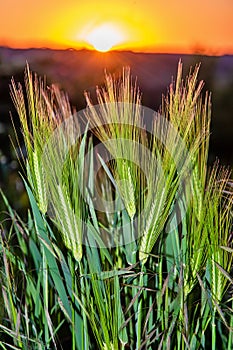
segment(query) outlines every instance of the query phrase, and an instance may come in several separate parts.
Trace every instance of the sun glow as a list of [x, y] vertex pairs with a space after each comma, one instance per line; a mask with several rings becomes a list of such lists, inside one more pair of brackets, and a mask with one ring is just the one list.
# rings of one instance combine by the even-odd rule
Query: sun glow
[[115, 26], [111, 24], [104, 24], [95, 28], [89, 32], [85, 35], [84, 40], [98, 51], [102, 52], [106, 52], [110, 50], [115, 46], [123, 42], [124, 40], [124, 36], [121, 30]]

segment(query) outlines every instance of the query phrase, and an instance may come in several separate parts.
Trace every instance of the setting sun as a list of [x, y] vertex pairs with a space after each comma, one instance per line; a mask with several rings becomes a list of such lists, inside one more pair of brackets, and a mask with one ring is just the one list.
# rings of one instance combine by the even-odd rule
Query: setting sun
[[119, 29], [115, 26], [111, 24], [104, 24], [95, 28], [88, 33], [84, 36], [84, 40], [98, 51], [102, 52], [106, 52], [110, 50], [115, 46], [123, 42], [124, 38], [123, 34], [120, 29]]

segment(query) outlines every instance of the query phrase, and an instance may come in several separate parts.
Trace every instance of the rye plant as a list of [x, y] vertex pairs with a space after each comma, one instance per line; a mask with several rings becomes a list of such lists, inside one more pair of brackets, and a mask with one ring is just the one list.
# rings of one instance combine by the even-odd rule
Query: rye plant
[[32, 74], [27, 66], [25, 74], [26, 94], [22, 85], [12, 82], [11, 94], [20, 119], [27, 154], [23, 155], [22, 176], [30, 203], [27, 222], [23, 221], [14, 211], [2, 192], [2, 197], [8, 212], [8, 220], [3, 221], [1, 227], [1, 261], [0, 280], [1, 284], [0, 345], [2, 349], [104, 349], [108, 350], [127, 349], [233, 349], [232, 253], [233, 187], [229, 170], [220, 166], [218, 160], [210, 169], [207, 164], [210, 132], [211, 102], [208, 94], [202, 96], [203, 82], [198, 83], [198, 66], [184, 81], [180, 62], [175, 83], [171, 83], [168, 95], [163, 99], [159, 113], [153, 113], [142, 106], [141, 95], [127, 67], [119, 80], [107, 74], [105, 86], [96, 90], [98, 105], [94, 106], [90, 96], [86, 94], [87, 108], [79, 114], [69, 104], [68, 97], [55, 86], [47, 87], [45, 81]]

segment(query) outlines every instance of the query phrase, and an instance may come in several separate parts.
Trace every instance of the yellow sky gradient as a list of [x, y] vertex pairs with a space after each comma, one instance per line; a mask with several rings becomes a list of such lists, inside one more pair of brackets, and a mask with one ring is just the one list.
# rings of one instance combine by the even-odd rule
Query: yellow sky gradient
[[14, 47], [43, 47], [62, 48], [71, 47], [76, 48], [89, 47], [84, 37], [95, 28], [106, 23], [110, 23], [121, 30], [123, 37], [122, 43], [113, 48], [157, 52], [194, 52], [199, 50], [208, 53], [233, 53], [233, 0], [156, 0], [122, 0], [112, 1], [100, 0], [96, 1], [62, 0], [41, 0], [37, 2], [30, 0], [0, 0], [0, 45], [6, 45]]

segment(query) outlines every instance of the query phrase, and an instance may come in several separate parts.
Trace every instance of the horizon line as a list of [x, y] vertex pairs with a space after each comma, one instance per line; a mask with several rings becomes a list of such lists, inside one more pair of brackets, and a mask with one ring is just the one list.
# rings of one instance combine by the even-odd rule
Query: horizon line
[[40, 50], [63, 51], [75, 51], [77, 52], [82, 51], [86, 51], [94, 53], [101, 55], [107, 55], [113, 53], [124, 53], [147, 54], [158, 54], [175, 55], [180, 54], [180, 55], [215, 56], [232, 56], [233, 52], [221, 51], [223, 52], [217, 51], [212, 50], [212, 51], [202, 48], [194, 50], [195, 48], [187, 50], [183, 50], [177, 48], [177, 51], [172, 49], [168, 49], [163, 51], [157, 50], [148, 49], [118, 48], [113, 48], [106, 52], [100, 52], [93, 48], [81, 47], [77, 47], [61, 46], [53, 47], [44, 45], [38, 46], [29, 45], [27, 46], [19, 46], [4, 44], [0, 44], [0, 49], [4, 48], [14, 50]]

